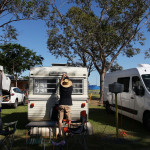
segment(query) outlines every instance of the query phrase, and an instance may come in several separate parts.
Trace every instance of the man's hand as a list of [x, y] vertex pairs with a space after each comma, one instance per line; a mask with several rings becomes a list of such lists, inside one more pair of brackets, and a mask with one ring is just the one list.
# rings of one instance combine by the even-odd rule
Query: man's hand
[[63, 78], [67, 76], [66, 75], [64, 72], [62, 76]]

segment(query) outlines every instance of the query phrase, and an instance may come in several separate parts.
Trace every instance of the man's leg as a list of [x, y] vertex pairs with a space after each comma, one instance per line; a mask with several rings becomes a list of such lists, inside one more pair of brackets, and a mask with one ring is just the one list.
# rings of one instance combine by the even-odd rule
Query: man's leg
[[70, 128], [71, 120], [71, 106], [65, 106], [65, 111], [66, 119], [69, 120], [69, 126]]
[[62, 126], [62, 120], [59, 120], [59, 134], [61, 137], [61, 133], [62, 129], [61, 130]]

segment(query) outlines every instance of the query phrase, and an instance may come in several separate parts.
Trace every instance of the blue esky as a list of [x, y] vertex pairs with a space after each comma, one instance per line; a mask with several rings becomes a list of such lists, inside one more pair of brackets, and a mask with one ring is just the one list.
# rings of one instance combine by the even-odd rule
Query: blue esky
[[[51, 64], [56, 63], [67, 63], [66, 59], [62, 58], [57, 58], [57, 59], [52, 55], [50, 54], [48, 49], [47, 48], [47, 41], [48, 37], [47, 32], [46, 33], [47, 28], [44, 21], [39, 20], [35, 21], [31, 20], [29, 21], [21, 21], [12, 23], [13, 26], [15, 26], [19, 34], [17, 43], [18, 43], [25, 47], [29, 48], [29, 49], [34, 51], [38, 53], [37, 54], [42, 56], [44, 57], [43, 66], [51, 66]], [[119, 64], [120, 65], [125, 69], [137, 67], [138, 64], [146, 64], [144, 63], [150, 64], [150, 59], [145, 59], [144, 56], [144, 50], [150, 48], [150, 33], [146, 32], [146, 31], [144, 28], [143, 31], [147, 40], [146, 39], [145, 44], [143, 47], [139, 47], [142, 49], [140, 54], [130, 58], [125, 57], [127, 56], [122, 56], [120, 55], [117, 60]], [[93, 71], [95, 72], [92, 72], [89, 78], [89, 83], [92, 85], [99, 85], [100, 83], [100, 77], [98, 72], [97, 71]], [[29, 75], [29, 71], [26, 71], [22, 74], [25, 75]], [[66, 9], [62, 11], [66, 11], [68, 9]]]

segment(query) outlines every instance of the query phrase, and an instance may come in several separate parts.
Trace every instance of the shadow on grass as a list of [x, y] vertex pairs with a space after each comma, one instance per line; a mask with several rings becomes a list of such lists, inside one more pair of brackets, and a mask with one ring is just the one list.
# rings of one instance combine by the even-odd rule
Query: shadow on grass
[[96, 100], [100, 100], [100, 98], [96, 96], [92, 96], [91, 100], [93, 101]]
[[[125, 137], [125, 139], [116, 139], [114, 135], [109, 135], [104, 132], [103, 133], [103, 134], [99, 133], [95, 133], [92, 135], [88, 136], [88, 150], [121, 150], [134, 150], [132, 149], [141, 150], [149, 150], [150, 144], [150, 133], [149, 133], [143, 128], [142, 124], [138, 122], [124, 116], [119, 115], [119, 128], [126, 130], [126, 133], [131, 136], [132, 134], [132, 137], [128, 138], [129, 137]], [[26, 146], [25, 132], [24, 132], [26, 124], [28, 123], [27, 116], [27, 112], [16, 112], [14, 111], [11, 113], [3, 116], [3, 122], [10, 122], [15, 120], [19, 120], [18, 121], [17, 129], [21, 129], [21, 133], [15, 135], [15, 140], [13, 148], [13, 150], [32, 150], [37, 149], [35, 150], [43, 149], [41, 145]], [[95, 108], [90, 108], [89, 113], [89, 118], [92, 122], [96, 122], [95, 126], [105, 126], [106, 128], [113, 127], [115, 130], [115, 114], [108, 114], [103, 107], [99, 107]], [[83, 149], [83, 147], [79, 145], [75, 145], [72, 150], [77, 150]], [[48, 143], [46, 148], [51, 149], [53, 149], [53, 147]], [[122, 119], [122, 124], [121, 121], [121, 117]]]
[[[115, 127], [116, 127], [116, 122], [115, 113], [107, 113], [105, 109], [106, 108], [100, 107], [98, 108], [90, 108], [89, 111], [89, 119], [94, 120], [92, 121], [98, 122], [105, 125], [109, 125]], [[118, 123], [119, 127], [125, 129], [123, 130], [134, 131], [140, 131], [140, 133], [142, 129], [145, 130], [143, 127], [143, 125], [139, 122], [130, 118], [127, 117], [119, 114], [118, 119]]]
[[[102, 136], [98, 134], [93, 134], [95, 135], [90, 135], [86, 136], [87, 143], [88, 147], [88, 150], [123, 150], [134, 150], [132, 149], [141, 150], [149, 150], [150, 143], [146, 142], [144, 142], [141, 140], [128, 140], [130, 139], [117, 138], [109, 136]], [[22, 139], [15, 137], [15, 141], [13, 146], [13, 150], [39, 150], [43, 149], [43, 145], [42, 144], [38, 145], [26, 145], [25, 141], [26, 140], [22, 138]], [[81, 144], [83, 143], [76, 143], [73, 142], [69, 143], [69, 148], [71, 143], [71, 150], [83, 150], [84, 148], [85, 147]], [[46, 149], [53, 149], [53, 148], [52, 144], [48, 143], [48, 140], [46, 143]], [[67, 150], [66, 145], [63, 150]], [[55, 149], [59, 149], [59, 147], [55, 147]]]
[[17, 129], [24, 130], [26, 125], [27, 125], [28, 121], [27, 117], [27, 113], [25, 112], [13, 112], [9, 114], [3, 116], [2, 119], [3, 123], [7, 123], [15, 121], [18, 121], [17, 125]]
[[26, 139], [24, 138], [20, 138], [19, 136], [15, 136], [15, 140], [13, 146], [13, 150], [39, 150], [44, 149], [42, 147], [44, 146], [41, 144], [27, 145], [26, 143]]
[[[93, 134], [95, 135], [90, 135], [86, 136], [86, 142], [88, 146], [88, 150], [123, 150], [134, 150], [132, 149], [141, 150], [149, 150], [150, 143], [143, 142], [139, 140], [130, 140], [121, 138], [117, 138], [108, 136], [104, 136], [106, 137], [96, 134], [97, 135]], [[43, 149], [43, 145], [42, 144], [38, 145], [26, 145], [25, 140], [26, 139], [22, 139], [15, 137], [15, 141], [13, 146], [13, 150], [39, 150]], [[84, 148], [83, 143], [74, 143], [74, 141], [70, 141], [72, 142], [65, 141], [68, 142], [69, 150], [71, 146], [71, 150], [83, 150]], [[46, 149], [53, 149], [53, 148], [52, 144], [48, 143], [48, 140], [46, 143]], [[66, 145], [63, 150], [67, 150]], [[55, 149], [59, 149], [59, 147], [55, 147]]]
[[[128, 138], [128, 135], [130, 139], [134, 139], [138, 140], [143, 141], [144, 144], [148, 143], [150, 147], [150, 132], [149, 132], [143, 127], [142, 123], [139, 122], [130, 118], [124, 116], [119, 114], [118, 122], [119, 130], [120, 131], [125, 131], [127, 135]], [[115, 130], [116, 126], [116, 122], [115, 113], [111, 114], [107, 113], [105, 109], [106, 108], [100, 107], [98, 108], [90, 108], [89, 111], [89, 119], [93, 121], [93, 122], [97, 122], [103, 125], [104, 127], [105, 128], [110, 128], [110, 126], [114, 128]], [[105, 130], [104, 128], [102, 132], [104, 137], [109, 135], [105, 135]]]
[[98, 150], [121, 150], [119, 149], [124, 150], [134, 150], [132, 149], [141, 150], [149, 150], [150, 143], [142, 142], [142, 140], [132, 140], [121, 138], [117, 138], [109, 136], [101, 136], [97, 134], [95, 135], [89, 136], [88, 139], [88, 149], [93, 150], [91, 149]]
[[13, 113], [11, 114], [10, 114], [5, 117], [3, 117], [3, 122], [6, 123], [16, 121], [18, 121], [17, 125], [17, 129], [25, 129], [25, 125], [26, 126], [28, 122], [27, 118], [27, 114], [25, 113]]

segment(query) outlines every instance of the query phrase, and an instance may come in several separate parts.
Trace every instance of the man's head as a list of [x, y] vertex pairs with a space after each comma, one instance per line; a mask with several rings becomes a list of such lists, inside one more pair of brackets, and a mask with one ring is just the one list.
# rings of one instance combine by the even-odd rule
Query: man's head
[[72, 86], [72, 84], [71, 80], [67, 77], [65, 77], [63, 81], [62, 80], [61, 84], [63, 87], [68, 88], [68, 87]]

